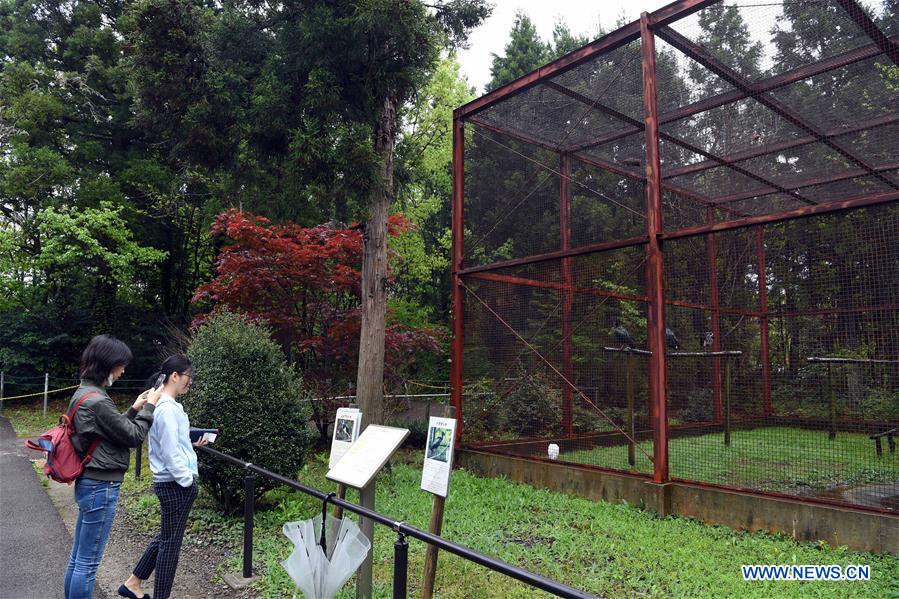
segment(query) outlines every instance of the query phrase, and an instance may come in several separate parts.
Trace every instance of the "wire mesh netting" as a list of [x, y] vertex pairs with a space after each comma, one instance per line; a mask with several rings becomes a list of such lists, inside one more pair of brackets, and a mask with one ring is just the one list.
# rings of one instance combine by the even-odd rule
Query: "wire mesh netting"
[[[899, 511], [899, 234], [899, 4], [894, 0], [791, 0], [783, 2], [717, 2], [650, 25], [655, 44], [655, 78], [660, 174], [661, 268], [653, 267], [646, 183], [647, 149], [643, 54], [639, 27], [633, 24], [596, 42], [588, 52], [550, 64], [536, 78], [459, 115], [465, 126], [462, 189], [463, 313], [462, 394], [463, 444], [492, 451], [629, 472], [646, 477], [658, 472], [654, 438], [667, 445], [669, 478], [827, 501], [883, 511]], [[667, 438], [653, 427], [648, 316], [653, 300], [650, 282], [659, 275], [664, 305]]]

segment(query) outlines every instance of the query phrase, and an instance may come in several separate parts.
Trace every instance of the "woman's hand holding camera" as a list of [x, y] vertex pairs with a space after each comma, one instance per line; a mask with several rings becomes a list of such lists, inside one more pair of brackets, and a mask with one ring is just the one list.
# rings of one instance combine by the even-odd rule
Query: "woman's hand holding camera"
[[161, 395], [162, 385], [158, 389], [149, 389], [143, 392], [138, 396], [133, 405], [132, 408], [138, 411], [147, 403], [152, 405], [156, 405]]

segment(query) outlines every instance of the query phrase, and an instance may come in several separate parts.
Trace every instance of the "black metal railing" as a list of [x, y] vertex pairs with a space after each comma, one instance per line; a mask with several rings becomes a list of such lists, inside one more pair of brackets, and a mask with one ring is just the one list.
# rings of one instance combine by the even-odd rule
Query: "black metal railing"
[[427, 543], [534, 587], [564, 598], [594, 598], [598, 596], [571, 587], [461, 545], [340, 498], [331, 493], [321, 491], [216, 450], [200, 446], [201, 450], [216, 458], [245, 469], [244, 543], [243, 554], [243, 575], [246, 579], [252, 576], [252, 558], [255, 475], [258, 474], [279, 483], [322, 500], [324, 505], [330, 503], [392, 529], [398, 534], [394, 545], [393, 599], [406, 599], [407, 593], [408, 552], [407, 536]]

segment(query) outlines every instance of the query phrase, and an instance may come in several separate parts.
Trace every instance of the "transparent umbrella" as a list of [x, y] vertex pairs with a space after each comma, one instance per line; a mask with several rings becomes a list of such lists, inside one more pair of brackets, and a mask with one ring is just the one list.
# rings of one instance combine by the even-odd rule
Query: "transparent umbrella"
[[[371, 547], [371, 543], [363, 534], [356, 523], [346, 518], [337, 519], [327, 514], [327, 500], [324, 501], [322, 513], [309, 520], [289, 522], [282, 526], [283, 533], [294, 543], [294, 549], [290, 556], [281, 563], [299, 590], [309, 599], [332, 599], [365, 559]], [[321, 524], [326, 523], [324, 531]]]

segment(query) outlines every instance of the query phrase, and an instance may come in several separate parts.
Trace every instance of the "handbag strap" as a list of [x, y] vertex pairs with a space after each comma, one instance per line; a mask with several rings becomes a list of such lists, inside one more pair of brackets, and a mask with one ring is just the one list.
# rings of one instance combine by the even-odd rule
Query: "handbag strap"
[[98, 447], [102, 440], [102, 439], [98, 434], [91, 443], [87, 452], [84, 458], [81, 463], [83, 465], [90, 461], [92, 457], [94, 450]]
[[85, 400], [89, 397], [100, 394], [96, 391], [88, 393], [84, 395], [76, 402], [71, 410], [66, 414], [70, 422], [74, 415], [74, 414], [79, 408], [83, 402]]

